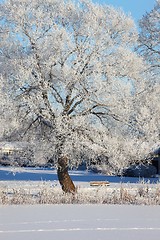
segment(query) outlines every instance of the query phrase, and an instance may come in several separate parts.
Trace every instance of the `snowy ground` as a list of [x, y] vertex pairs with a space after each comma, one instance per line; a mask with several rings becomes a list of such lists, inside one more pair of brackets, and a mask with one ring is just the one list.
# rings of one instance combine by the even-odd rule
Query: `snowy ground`
[[102, 205], [35, 205], [33, 206], [0, 206], [0, 239], [3, 240], [52, 240], [56, 239], [63, 240], [117, 240], [160, 240], [160, 206], [134, 206]]
[[[0, 167], [0, 181], [50, 181], [58, 184], [57, 177], [57, 173], [55, 169], [51, 169], [33, 168], [28, 168], [8, 167]], [[112, 176], [108, 176], [101, 174], [97, 174], [92, 172], [86, 171], [80, 171], [74, 170], [76, 171], [69, 171], [70, 175], [72, 179], [75, 183], [76, 185], [80, 185], [85, 186], [90, 184], [87, 184], [91, 181], [109, 181], [114, 187], [114, 183], [135, 183], [143, 181], [152, 183], [156, 183], [159, 182], [159, 178], [157, 176], [156, 178], [144, 179], [125, 177]]]
[[[66, 197], [64, 196], [58, 181], [56, 169], [29, 168], [5, 167], [0, 167], [0, 204], [22, 204], [31, 204], [44, 203], [48, 204], [53, 203], [81, 203], [85, 204], [92, 203], [100, 203], [117, 204], [120, 200], [122, 205], [123, 203], [134, 204], [160, 205], [160, 185], [159, 178], [143, 179], [136, 178], [108, 176], [100, 174], [96, 174], [92, 172], [84, 171], [70, 171], [70, 175], [75, 184], [77, 188], [77, 194], [74, 199], [70, 195], [66, 202]], [[90, 184], [91, 181], [109, 181], [109, 186], [101, 187], [91, 187]]]
[[[160, 206], [151, 206], [119, 205], [97, 204], [83, 204], [79, 205], [75, 204], [58, 204], [44, 205], [0, 205], [0, 239], [3, 240], [54, 240], [54, 239], [65, 240], [126, 240], [160, 240]], [[56, 170], [45, 169], [20, 168], [0, 167], [0, 188], [7, 189], [19, 188], [36, 190], [41, 185], [45, 185], [49, 186], [49, 190], [57, 188], [60, 192], [60, 187], [57, 180]], [[106, 188], [117, 191], [123, 181], [123, 186], [127, 187], [132, 186], [134, 190], [136, 186], [141, 184], [137, 178], [124, 178], [101, 175], [83, 171], [73, 171], [69, 173], [77, 186], [86, 191], [86, 195], [90, 191], [99, 193], [96, 189], [90, 187], [89, 182], [92, 181], [110, 181], [110, 186]], [[153, 188], [160, 185], [155, 184], [160, 181], [157, 177], [152, 179], [144, 179], [145, 182], [148, 182], [150, 187]]]

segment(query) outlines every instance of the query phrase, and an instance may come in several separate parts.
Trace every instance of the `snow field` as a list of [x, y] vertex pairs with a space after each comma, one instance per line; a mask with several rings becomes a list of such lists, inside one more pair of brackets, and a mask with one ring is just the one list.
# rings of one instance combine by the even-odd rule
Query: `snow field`
[[24, 206], [0, 206], [0, 239], [5, 240], [9, 240], [13, 239], [20, 240], [20, 239], [27, 240], [40, 240], [44, 239], [51, 240], [57, 239], [74, 240], [91, 240], [129, 240], [141, 239], [150, 240], [159, 240], [160, 232], [160, 225], [159, 221], [160, 217], [160, 206], [134, 206], [122, 205], [124, 206], [116, 205], [77, 205], [69, 204], [65, 205], [61, 204], [59, 205], [38, 205], [30, 206], [26, 205]]
[[[69, 195], [63, 193], [57, 179], [56, 171], [52, 170], [36, 169], [26, 169], [0, 168], [0, 204], [43, 204], [70, 204], [68, 203], [77, 204], [127, 204], [160, 205], [160, 184], [157, 179], [147, 180], [147, 179], [137, 183], [135, 182], [140, 180], [139, 179], [123, 178], [90, 173], [85, 171], [75, 171], [69, 172], [74, 182], [77, 187], [77, 192], [74, 196], [69, 194]], [[99, 181], [104, 181], [109, 180], [110, 186], [91, 187], [89, 183], [94, 180]], [[151, 184], [151, 180], [153, 182], [158, 182]], [[131, 181], [132, 183], [126, 182]]]

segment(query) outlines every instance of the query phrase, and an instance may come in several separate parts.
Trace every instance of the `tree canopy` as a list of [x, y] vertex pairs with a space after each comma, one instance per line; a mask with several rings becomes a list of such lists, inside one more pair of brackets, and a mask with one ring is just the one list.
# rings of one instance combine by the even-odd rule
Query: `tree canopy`
[[[3, 121], [11, 127], [6, 134], [6, 127], [2, 128], [3, 138], [14, 138], [23, 139], [35, 143], [35, 156], [39, 159], [67, 155], [74, 163], [83, 156], [84, 160], [103, 154], [107, 156], [111, 164], [119, 169], [131, 161], [141, 158], [146, 151], [147, 147], [153, 144], [156, 139], [148, 140], [151, 135], [146, 135], [146, 128], [142, 128], [147, 113], [141, 108], [145, 104], [139, 96], [146, 86], [147, 75], [144, 77], [145, 64], [141, 56], [133, 50], [137, 46], [138, 34], [135, 27], [134, 21], [121, 10], [106, 5], [102, 6], [86, 0], [75, 1], [43, 0], [23, 0], [16, 1], [8, 0], [1, 4], [1, 60], [1, 64], [3, 89], [1, 95], [3, 106], [2, 111]], [[13, 105], [12, 109], [8, 107], [8, 112], [3, 105], [10, 106], [9, 100]], [[8, 101], [4, 98], [6, 93]]]

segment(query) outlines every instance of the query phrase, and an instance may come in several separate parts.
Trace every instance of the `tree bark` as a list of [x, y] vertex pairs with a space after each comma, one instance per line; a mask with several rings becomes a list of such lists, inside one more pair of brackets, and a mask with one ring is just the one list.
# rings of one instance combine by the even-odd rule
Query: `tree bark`
[[75, 186], [73, 182], [68, 173], [68, 158], [65, 156], [60, 156], [58, 159], [58, 168], [57, 172], [59, 181], [62, 187], [62, 190], [66, 193], [70, 193], [75, 194], [76, 190]]

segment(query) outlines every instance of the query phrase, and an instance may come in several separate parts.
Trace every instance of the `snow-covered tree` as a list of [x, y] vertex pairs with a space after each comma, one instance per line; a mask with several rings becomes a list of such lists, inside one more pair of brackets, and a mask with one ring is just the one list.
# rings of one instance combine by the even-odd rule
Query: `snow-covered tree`
[[[65, 179], [69, 159], [71, 164], [76, 163], [83, 155], [85, 159], [94, 157], [102, 154], [107, 156], [111, 165], [120, 169], [130, 161], [140, 157], [144, 149], [137, 140], [137, 126], [133, 120], [135, 99], [137, 90], [141, 84], [141, 74], [143, 70], [143, 61], [133, 50], [138, 37], [133, 20], [121, 10], [108, 6], [102, 6], [86, 0], [73, 1], [45, 0], [21, 0], [17, 1], [8, 0], [0, 6], [4, 16], [1, 20], [2, 28], [8, 30], [2, 45], [1, 58], [5, 59], [0, 63], [8, 62], [2, 72], [2, 80], [8, 84], [7, 92], [14, 102], [16, 116], [20, 131], [15, 133], [15, 137], [35, 143], [35, 155], [38, 160], [50, 157], [56, 158], [58, 163], [58, 172], [62, 188], [67, 192], [75, 191], [74, 186], [70, 180], [71, 185]], [[4, 91], [1, 96], [2, 101], [6, 101], [3, 97]]]
[[147, 64], [143, 77], [143, 83], [141, 87], [137, 93], [137, 102], [141, 103], [137, 112], [137, 121], [140, 126], [141, 124], [141, 130], [143, 134], [145, 141], [152, 145], [156, 147], [156, 145], [160, 145], [160, 109], [159, 105], [160, 99], [160, 1], [157, 0], [154, 7], [151, 11], [146, 13], [139, 22], [140, 31], [139, 36], [138, 42], [138, 46], [137, 50], [143, 57]]
[[149, 12], [146, 13], [139, 22], [140, 31], [139, 38], [139, 46], [140, 52], [144, 57], [151, 65], [151, 69], [158, 72], [156, 73], [159, 74], [160, 64], [160, 0], [157, 0], [155, 5], [153, 9]]

